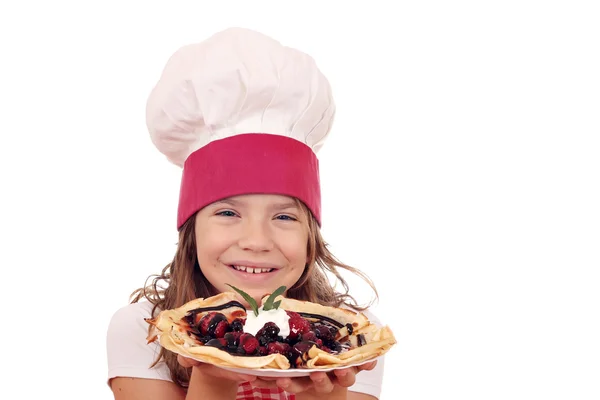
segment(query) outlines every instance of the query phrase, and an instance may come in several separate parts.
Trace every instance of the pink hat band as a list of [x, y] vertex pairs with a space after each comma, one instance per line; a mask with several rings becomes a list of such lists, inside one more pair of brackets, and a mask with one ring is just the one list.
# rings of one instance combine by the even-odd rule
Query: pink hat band
[[181, 183], [177, 223], [178, 230], [195, 212], [214, 202], [233, 196], [247, 194], [279, 194], [297, 198], [307, 205], [320, 226], [321, 223], [321, 197], [318, 159], [309, 146], [293, 138], [273, 134], [247, 133], [213, 141], [192, 153], [185, 161]]

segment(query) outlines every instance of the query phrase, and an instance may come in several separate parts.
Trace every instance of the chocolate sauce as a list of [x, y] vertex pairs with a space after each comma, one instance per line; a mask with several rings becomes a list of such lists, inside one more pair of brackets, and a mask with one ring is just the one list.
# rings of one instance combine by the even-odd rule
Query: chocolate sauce
[[[209, 322], [207, 333], [210, 335], [214, 335], [215, 331], [216, 328], [219, 322], [223, 321], [227, 321], [227, 319], [223, 314], [219, 313], [217, 313]], [[200, 325], [202, 324], [202, 320], [201, 319]], [[203, 319], [207, 317], [206, 315]]]
[[351, 335], [352, 335], [353, 331], [353, 327], [352, 324], [348, 323], [345, 325], [348, 331], [348, 334]]
[[357, 336], [358, 342], [357, 340], [359, 348], [360, 347], [366, 344], [366, 340], [363, 334], [358, 334]]
[[344, 326], [344, 325], [335, 320], [332, 319], [321, 315], [308, 313], [301, 312], [297, 312], [302, 316], [308, 318], [318, 319], [319, 320], [326, 321], [334, 325], [339, 328], [345, 327]]
[[240, 303], [236, 301], [232, 301], [222, 305], [209, 307], [198, 308], [188, 311], [188, 314], [196, 314], [201, 312], [210, 311], [216, 311], [221, 310], [232, 307], [239, 307], [245, 310], [247, 309]]

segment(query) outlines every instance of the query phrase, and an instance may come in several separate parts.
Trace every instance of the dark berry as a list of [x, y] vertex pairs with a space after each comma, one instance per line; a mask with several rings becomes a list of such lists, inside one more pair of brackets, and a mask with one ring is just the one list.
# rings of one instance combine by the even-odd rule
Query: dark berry
[[206, 345], [207, 346], [215, 347], [219, 349], [223, 349], [225, 348], [227, 344], [224, 338], [219, 338], [217, 339], [212, 339], [207, 342]]
[[232, 321], [231, 326], [232, 330], [238, 332], [243, 332], [244, 322], [245, 321], [239, 318], [237, 318]]
[[227, 341], [227, 345], [229, 346], [236, 347], [239, 345], [240, 335], [241, 337], [241, 332], [233, 331], [235, 332], [229, 332], [224, 335], [225, 340]]
[[201, 343], [205, 344], [212, 339], [210, 336], [197, 336], [197, 337]]
[[331, 347], [330, 347], [332, 351], [338, 353], [342, 351], [342, 347], [340, 343], [337, 341], [332, 341]]
[[293, 357], [297, 357], [302, 359], [304, 361], [308, 360], [305, 357], [306, 353], [314, 346], [314, 342], [303, 341], [296, 344], [292, 347], [291, 353]]
[[274, 354], [276, 353], [281, 354], [287, 357], [289, 357], [290, 352], [291, 348], [287, 343], [277, 342], [270, 342], [267, 346], [267, 347], [268, 354]]
[[258, 349], [258, 355], [261, 356], [265, 356], [269, 354], [268, 351], [267, 347], [263, 346], [260, 346]]
[[259, 347], [259, 341], [251, 334], [247, 333], [243, 333], [240, 337], [240, 347], [242, 347], [247, 355], [254, 355]]
[[264, 335], [258, 335], [258, 332], [256, 337], [259, 342], [260, 347], [261, 346], [265, 346], [272, 341], [272, 339]]
[[271, 322], [267, 322], [256, 334], [256, 338], [258, 339], [261, 346], [266, 346], [270, 342], [277, 340], [280, 329], [275, 323]]
[[274, 322], [268, 322], [256, 333], [258, 334], [256, 335], [261, 334], [270, 338], [274, 339], [279, 335], [280, 329]]
[[318, 338], [323, 340], [324, 342], [332, 339], [333, 337], [330, 329], [325, 325], [317, 325], [315, 328], [315, 333]]
[[317, 337], [317, 336], [314, 331], [310, 331], [302, 335], [301, 341], [310, 342], [316, 344], [319, 348], [323, 345], [323, 341]]

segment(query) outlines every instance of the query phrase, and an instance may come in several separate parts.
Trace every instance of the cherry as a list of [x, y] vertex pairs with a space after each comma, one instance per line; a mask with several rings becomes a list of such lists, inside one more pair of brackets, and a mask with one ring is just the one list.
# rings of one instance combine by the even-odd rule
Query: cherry
[[214, 312], [209, 312], [202, 317], [199, 322], [199, 330], [201, 334], [205, 336], [208, 335], [214, 337], [215, 330], [220, 321], [227, 321], [227, 318], [222, 313]]
[[289, 321], [290, 333], [288, 337], [291, 341], [296, 341], [301, 335], [310, 331], [311, 325], [309, 321], [305, 319], [297, 313], [292, 311], [286, 311], [286, 312], [290, 318]]
[[244, 349], [245, 354], [250, 355], [254, 355], [259, 347], [259, 341], [251, 334], [247, 333], [243, 333], [240, 337], [240, 347]]
[[225, 320], [226, 321], [220, 320], [217, 324], [214, 330], [214, 336], [217, 338], [223, 338], [228, 331], [230, 331], [230, 327], [229, 323]]

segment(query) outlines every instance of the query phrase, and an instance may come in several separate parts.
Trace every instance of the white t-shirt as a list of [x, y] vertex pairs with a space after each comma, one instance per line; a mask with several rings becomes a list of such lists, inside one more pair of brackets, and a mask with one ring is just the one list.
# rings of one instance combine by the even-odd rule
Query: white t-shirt
[[[160, 345], [156, 342], [147, 344], [148, 325], [143, 319], [151, 317], [152, 304], [147, 301], [142, 301], [137, 303], [130, 304], [120, 309], [113, 315], [109, 324], [107, 335], [108, 380], [115, 377], [133, 377], [171, 381], [170, 372], [162, 360], [154, 367], [150, 368], [160, 351]], [[372, 371], [362, 371], [357, 374], [355, 384], [349, 388], [350, 391], [368, 394], [378, 399], [380, 397], [383, 374], [384, 361], [383, 357], [378, 360], [377, 366]], [[379, 320], [371, 313], [367, 311], [365, 315], [375, 324], [380, 325]]]

